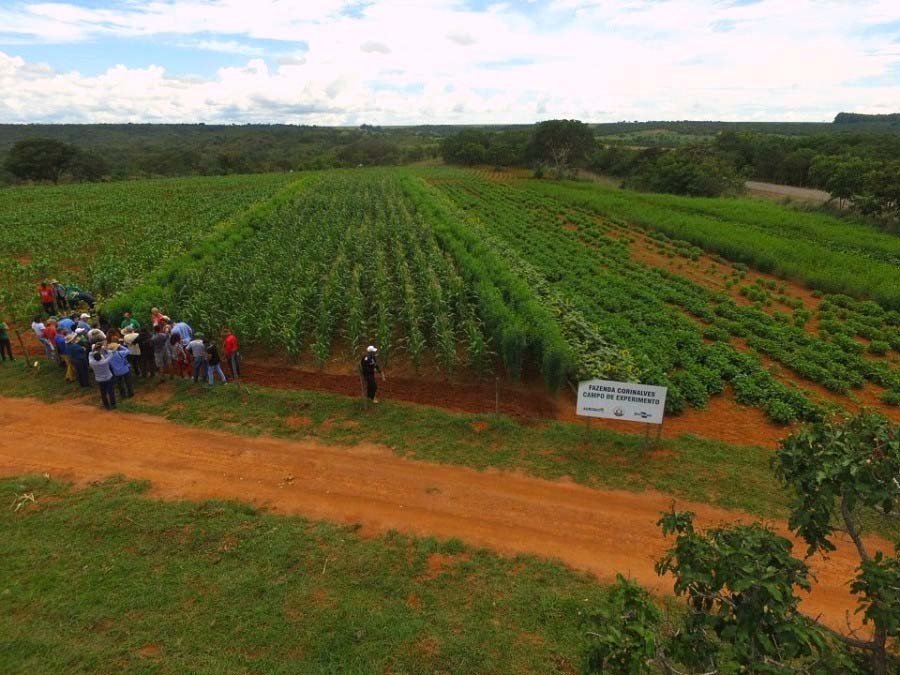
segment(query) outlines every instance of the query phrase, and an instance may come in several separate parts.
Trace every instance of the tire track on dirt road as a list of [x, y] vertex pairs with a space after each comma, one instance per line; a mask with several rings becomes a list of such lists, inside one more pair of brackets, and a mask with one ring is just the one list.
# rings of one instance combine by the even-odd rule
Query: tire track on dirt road
[[[311, 440], [293, 441], [263, 437], [248, 438], [181, 425], [150, 415], [112, 413], [78, 403], [49, 404], [30, 399], [0, 399], [0, 476], [37, 472], [84, 482], [116, 474], [152, 481], [151, 495], [169, 499], [228, 499], [249, 502], [278, 512], [347, 523], [361, 523], [364, 534], [375, 535], [393, 529], [420, 536], [453, 537], [506, 554], [523, 553], [555, 558], [608, 582], [619, 572], [658, 592], [672, 592], [671, 580], [657, 577], [652, 567], [667, 545], [655, 523], [660, 512], [669, 508], [674, 498], [661, 493], [596, 490], [564, 481], [548, 481], [516, 474], [429, 463], [402, 458], [379, 446], [330, 447]], [[843, 541], [829, 559], [811, 561], [818, 580], [812, 595], [804, 601], [804, 610], [839, 628], [845, 627], [845, 614], [855, 606], [847, 585], [857, 563], [850, 541]], [[707, 525], [753, 517], [677, 499], [677, 508], [696, 511], [700, 523]], [[875, 539], [869, 545], [890, 550], [886, 542]]]

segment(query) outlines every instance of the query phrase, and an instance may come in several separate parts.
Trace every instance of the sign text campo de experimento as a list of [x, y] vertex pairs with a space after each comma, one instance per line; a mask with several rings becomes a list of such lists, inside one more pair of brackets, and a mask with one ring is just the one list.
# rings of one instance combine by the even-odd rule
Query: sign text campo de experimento
[[580, 382], [578, 388], [576, 414], [591, 417], [615, 419], [652, 424], [662, 424], [667, 392], [666, 387], [632, 383], [626, 383], [596, 379]]

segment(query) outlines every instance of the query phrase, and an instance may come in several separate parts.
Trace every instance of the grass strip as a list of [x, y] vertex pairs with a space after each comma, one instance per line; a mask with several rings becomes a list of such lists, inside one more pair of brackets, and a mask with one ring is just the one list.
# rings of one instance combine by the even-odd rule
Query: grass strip
[[587, 629], [580, 618], [604, 605], [607, 591], [592, 578], [555, 563], [524, 556], [506, 558], [450, 540], [421, 539], [395, 534], [363, 539], [352, 528], [264, 513], [241, 504], [222, 502], [165, 502], [144, 497], [146, 484], [115, 478], [76, 490], [43, 477], [29, 476], [0, 480], [0, 632], [0, 671], [4, 672], [313, 673], [433, 672], [502, 673], [573, 672], [580, 664]]

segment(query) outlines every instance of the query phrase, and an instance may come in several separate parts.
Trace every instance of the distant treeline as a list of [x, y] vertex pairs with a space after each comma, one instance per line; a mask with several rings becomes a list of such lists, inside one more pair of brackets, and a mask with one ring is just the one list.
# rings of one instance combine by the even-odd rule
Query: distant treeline
[[[826, 190], [842, 205], [848, 201], [855, 211], [878, 218], [895, 229], [900, 216], [900, 134], [887, 130], [900, 119], [900, 115], [869, 116], [840, 113], [832, 124], [790, 125], [749, 123], [685, 122], [662, 123], [656, 128], [649, 126], [655, 123], [604, 125], [581, 125], [591, 129], [593, 143], [568, 159], [570, 165], [623, 178], [625, 187], [693, 196], [715, 196], [741, 192], [744, 181], [750, 179]], [[532, 128], [513, 128], [501, 130], [466, 129], [441, 141], [441, 154], [448, 163], [468, 165], [482, 164], [533, 167], [538, 176], [551, 161], [547, 153], [541, 151], [534, 142], [542, 123]], [[672, 141], [669, 147], [657, 142], [640, 145], [640, 140], [661, 137]], [[788, 134], [785, 129], [797, 126], [804, 128], [804, 133]], [[808, 134], [806, 127], [828, 130]], [[666, 133], [676, 134], [679, 138], [667, 139]], [[598, 135], [598, 129], [611, 135]], [[718, 127], [714, 137], [708, 134]]]
[[0, 182], [97, 180], [136, 177], [230, 174], [409, 163], [440, 156], [448, 163], [468, 165], [523, 166], [564, 176], [573, 167], [623, 177], [626, 187], [688, 195], [711, 196], [739, 192], [746, 178], [828, 190], [840, 202], [848, 201], [857, 211], [896, 222], [900, 203], [900, 115], [866, 115], [840, 112], [832, 123], [782, 123], [693, 121], [587, 124], [573, 120], [553, 120], [535, 125], [468, 126], [434, 125], [399, 127], [330, 127], [283, 125], [127, 124], [66, 125], [0, 125]]
[[598, 136], [605, 136], [663, 130], [684, 135], [715, 135], [721, 132], [750, 132], [796, 136], [829, 133], [845, 130], [843, 126], [852, 124], [854, 130], [900, 133], [900, 113], [877, 115], [862, 114], [841, 112], [837, 114], [832, 122], [734, 122], [712, 121], [661, 121], [601, 123], [590, 125]]
[[[535, 177], [542, 177], [548, 169], [553, 175], [562, 176], [572, 169], [583, 168], [626, 178], [626, 186], [649, 191], [699, 196], [713, 196], [740, 192], [744, 180], [735, 169], [726, 162], [710, 155], [704, 147], [690, 147], [679, 150], [668, 150], [659, 148], [637, 149], [620, 145], [604, 146], [594, 135], [589, 125], [573, 120], [551, 120], [526, 130], [515, 129], [491, 132], [479, 129], [467, 129], [445, 139], [441, 144], [441, 154], [446, 163], [468, 165], [490, 164], [497, 167], [518, 166], [533, 168]], [[551, 138], [551, 144], [545, 140], [547, 128], [552, 130], [564, 124], [570, 138]]]
[[448, 132], [440, 127], [408, 127], [384, 128], [365, 125], [355, 128], [279, 125], [219, 125], [100, 124], [96, 125], [0, 125], [0, 166], [5, 167], [3, 178], [7, 183], [22, 177], [9, 170], [9, 157], [17, 143], [35, 138], [60, 142], [91, 158], [91, 171], [64, 168], [56, 179], [69, 180], [93, 179], [99, 175], [110, 178], [250, 173], [378, 164], [385, 165], [409, 163], [437, 155], [438, 142]]
[[880, 114], [863, 114], [842, 112], [837, 114], [834, 120], [834, 124], [874, 124], [878, 125], [883, 124], [900, 129], [900, 113]]
[[[722, 131], [711, 143], [669, 150], [657, 148], [634, 148], [616, 144], [599, 147], [589, 165], [594, 171], [623, 177], [631, 183], [646, 183], [645, 177], [658, 171], [660, 164], [670, 164], [677, 161], [711, 167], [735, 177], [826, 190], [842, 205], [846, 201], [858, 212], [896, 222], [900, 217], [900, 134], [865, 131], [842, 131], [838, 133], [788, 136], [750, 132]], [[684, 191], [653, 188], [657, 191], [691, 194]]]

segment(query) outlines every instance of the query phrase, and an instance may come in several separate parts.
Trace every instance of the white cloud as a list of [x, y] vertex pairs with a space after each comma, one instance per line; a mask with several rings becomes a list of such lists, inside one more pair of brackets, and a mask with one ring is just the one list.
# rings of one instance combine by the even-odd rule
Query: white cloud
[[464, 31], [454, 31], [447, 34], [447, 39], [461, 46], [467, 46], [475, 44], [478, 40], [469, 33]]
[[[276, 0], [155, 0], [142, 4], [127, 2], [113, 9], [91, 9], [65, 4], [23, 5], [0, 12], [0, 121], [280, 121], [313, 123], [528, 122], [552, 116], [578, 117], [595, 121], [626, 119], [774, 119], [827, 120], [840, 110], [878, 111], [900, 110], [897, 34], [872, 28], [898, 19], [895, 3], [878, 0], [860, 2], [764, 1], [740, 6], [709, 0], [594, 2], [556, 0], [549, 5], [497, 4], [480, 13], [464, 9], [457, 0], [382, 1], [362, 6], [342, 0], [287, 2]], [[49, 69], [16, 57], [15, 42], [58, 43], [92, 40], [101, 48], [107, 36], [138, 36], [159, 41], [160, 49], [172, 43], [251, 57], [245, 66], [224, 68], [207, 77], [176, 77], [156, 65], [151, 52], [144, 68], [113, 67], [97, 76]], [[294, 53], [259, 45], [255, 40], [303, 41], [308, 48]], [[852, 86], [868, 77], [879, 86]]]
[[386, 45], [384, 43], [372, 41], [367, 41], [360, 46], [361, 51], [368, 53], [374, 53], [387, 54], [391, 53], [391, 49]]
[[251, 56], [264, 56], [264, 49], [261, 47], [256, 47], [232, 40], [228, 41], [216, 40], [201, 40], [194, 43], [186, 43], [185, 46], [190, 47], [194, 47], [202, 50], [242, 55]]

